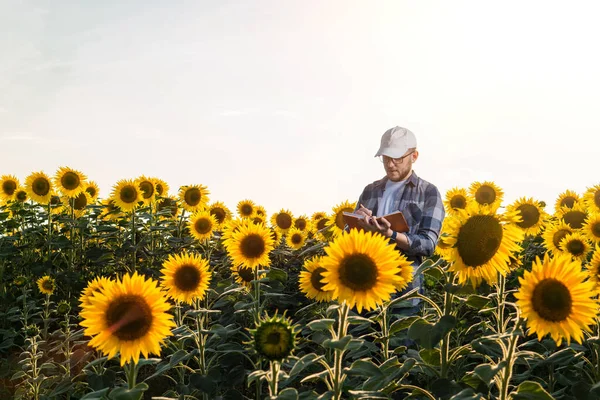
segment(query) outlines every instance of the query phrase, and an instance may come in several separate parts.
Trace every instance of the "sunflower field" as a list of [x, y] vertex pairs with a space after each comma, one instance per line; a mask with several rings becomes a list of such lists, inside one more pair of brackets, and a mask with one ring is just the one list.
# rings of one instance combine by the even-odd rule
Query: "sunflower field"
[[[384, 237], [375, 233], [344, 229], [343, 211], [354, 211], [355, 203], [347, 201], [311, 215], [297, 215], [285, 208], [268, 214], [264, 207], [246, 198], [230, 209], [201, 184], [190, 184], [172, 192], [164, 180], [145, 176], [117, 181], [109, 195], [100, 196], [98, 185], [76, 170], [63, 166], [52, 176], [36, 171], [22, 180], [12, 175], [0, 176], [0, 399], [408, 399], [600, 399], [600, 332], [598, 293], [600, 258], [600, 185], [589, 187], [584, 194], [566, 190], [557, 197], [553, 213], [545, 212], [546, 203], [526, 196], [504, 206], [502, 189], [493, 182], [475, 182], [467, 188], [453, 188], [444, 194], [446, 215], [434, 254], [415, 266]], [[422, 289], [412, 286], [414, 277], [422, 277]]]

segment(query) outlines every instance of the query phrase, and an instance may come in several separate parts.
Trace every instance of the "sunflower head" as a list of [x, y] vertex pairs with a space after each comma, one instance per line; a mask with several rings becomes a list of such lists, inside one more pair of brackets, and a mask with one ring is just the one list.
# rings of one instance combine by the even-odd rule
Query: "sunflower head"
[[216, 227], [217, 223], [215, 219], [208, 210], [200, 211], [193, 214], [188, 223], [188, 228], [192, 236], [199, 241], [203, 241], [211, 238]]
[[591, 246], [586, 236], [578, 232], [573, 232], [575, 233], [568, 234], [562, 239], [559, 245], [563, 253], [570, 255], [572, 258], [577, 259], [584, 262], [587, 258], [587, 256], [591, 249]]
[[173, 196], [169, 196], [167, 197], [161, 197], [157, 202], [157, 212], [160, 216], [168, 218], [175, 218], [179, 215], [180, 211], [177, 201]]
[[106, 199], [104, 199], [101, 203], [104, 208], [100, 217], [103, 219], [112, 220], [118, 219], [121, 214], [121, 212], [120, 208], [115, 205], [114, 201], [110, 198]]
[[577, 202], [578, 203], [574, 203], [573, 207], [567, 207], [563, 206], [562, 208], [556, 210], [555, 213], [556, 216], [561, 219], [574, 230], [581, 229], [585, 221], [588, 217], [588, 211], [584, 206]]
[[446, 211], [450, 215], [457, 209], [465, 209], [469, 202], [473, 201], [466, 189], [462, 188], [455, 187], [446, 192], [444, 204]]
[[297, 229], [304, 232], [310, 230], [310, 221], [307, 216], [303, 215], [298, 217], [294, 220], [294, 222], [293, 226]]
[[594, 213], [589, 215], [585, 222], [582, 230], [587, 237], [590, 241], [597, 244], [600, 243], [600, 213]]
[[290, 211], [285, 209], [281, 209], [281, 210], [273, 215], [271, 219], [271, 223], [274, 228], [278, 230], [281, 234], [285, 234], [293, 225], [293, 216]]
[[304, 271], [300, 272], [299, 277], [299, 285], [300, 289], [307, 297], [320, 302], [323, 301], [328, 301], [332, 300], [333, 292], [324, 290], [322, 288], [326, 285], [322, 282], [323, 274], [326, 270], [322, 265], [322, 256], [315, 256], [314, 258], [308, 259], [304, 262]]
[[21, 275], [19, 275], [13, 280], [13, 284], [17, 287], [23, 287], [27, 283], [27, 279], [25, 276]]
[[48, 204], [51, 198], [53, 189], [50, 177], [43, 172], [35, 172], [29, 175], [26, 179], [25, 188], [30, 198], [40, 204]]
[[145, 177], [146, 176], [141, 176], [135, 181], [139, 187], [141, 192], [141, 201], [146, 205], [154, 203], [156, 199], [157, 194], [156, 185], [155, 181], [151, 178]]
[[54, 177], [54, 185], [64, 196], [69, 197], [73, 197], [75, 196], [85, 189], [85, 185], [87, 178], [84, 174], [79, 171], [72, 169], [68, 167], [61, 167], [56, 173]]
[[231, 219], [231, 211], [226, 207], [224, 203], [218, 201], [213, 203], [209, 206], [209, 210], [210, 214], [214, 217], [219, 227], [222, 227], [225, 223], [227, 221]]
[[246, 267], [242, 265], [235, 265], [231, 267], [232, 275], [237, 283], [249, 289], [252, 287], [252, 282], [255, 278], [255, 270], [250, 267]]
[[106, 285], [111, 281], [109, 278], [103, 277], [97, 277], [90, 281], [89, 281], [87, 285], [82, 292], [79, 298], [81, 305], [91, 305], [91, 299], [96, 292], [101, 292]]
[[56, 287], [55, 288], [55, 283], [54, 279], [47, 275], [37, 280], [37, 283], [39, 291], [43, 294], [49, 295], [53, 294], [54, 291]]
[[167, 295], [171, 298], [176, 301], [192, 304], [196, 299], [200, 300], [204, 298], [207, 292], [210, 281], [212, 278], [212, 273], [209, 269], [209, 264], [207, 260], [198, 255], [190, 253], [185, 252], [175, 255], [171, 255], [163, 264], [162, 275], [162, 285], [167, 291]]
[[549, 215], [544, 211], [539, 202], [529, 198], [522, 197], [507, 207], [507, 211], [513, 212], [517, 212], [520, 217], [520, 221], [516, 222], [516, 225], [523, 230], [526, 235], [536, 236], [542, 229], [546, 220], [548, 219]]
[[256, 205], [252, 200], [246, 199], [238, 202], [236, 209], [237, 209], [238, 216], [241, 218], [249, 218], [255, 215]]
[[57, 313], [60, 315], [66, 315], [70, 312], [71, 308], [70, 304], [66, 301], [63, 300], [59, 302], [56, 308]]
[[296, 228], [292, 228], [287, 232], [286, 237], [286, 244], [291, 248], [295, 250], [301, 249], [304, 245], [306, 241], [307, 237], [306, 232]]
[[71, 199], [64, 197], [62, 200], [63, 203], [68, 204], [72, 201], [73, 210], [76, 217], [79, 218], [84, 215], [86, 211], [88, 206], [93, 203], [93, 202], [90, 196], [86, 191], [82, 191]]
[[568, 209], [572, 208], [581, 201], [581, 197], [575, 192], [571, 190], [567, 190], [560, 194], [557, 199], [555, 205], [555, 209], [558, 210], [564, 207]]
[[595, 213], [600, 213], [600, 184], [599, 184], [592, 187], [588, 188], [584, 194], [583, 199], [584, 204], [590, 212]]
[[266, 315], [262, 317], [254, 330], [250, 330], [253, 338], [254, 348], [259, 355], [270, 361], [276, 361], [281, 362], [290, 356], [295, 348], [296, 344], [297, 327], [293, 325], [291, 320], [284, 315], [280, 316], [277, 314], [270, 318]]
[[357, 204], [345, 201], [333, 207], [333, 212], [329, 219], [329, 225], [331, 225], [333, 230], [333, 236], [336, 236], [343, 232], [345, 225], [343, 214], [345, 212], [353, 212]]
[[27, 191], [23, 188], [21, 187], [16, 190], [15, 195], [14, 201], [21, 203], [22, 203], [26, 202], [29, 198]]
[[504, 193], [501, 188], [497, 186], [494, 182], [488, 181], [483, 182], [473, 182], [469, 188], [469, 192], [472, 197], [478, 204], [483, 205], [489, 205], [492, 209], [496, 210], [500, 206], [502, 202]]
[[597, 290], [600, 289], [600, 244], [596, 244], [593, 255], [589, 263], [586, 267], [586, 270], [588, 274], [589, 279], [594, 283]]
[[20, 185], [18, 179], [13, 175], [2, 175], [0, 178], [0, 199], [3, 199], [5, 201], [10, 201], [14, 200], [15, 194]]
[[116, 206], [120, 208], [124, 212], [131, 212], [136, 208], [141, 200], [141, 190], [139, 186], [134, 180], [122, 179], [117, 182], [113, 188], [111, 198]]
[[171, 333], [171, 328], [175, 327], [173, 316], [167, 313], [171, 307], [158, 286], [158, 282], [135, 273], [116, 280], [108, 282], [100, 291], [93, 294], [90, 304], [84, 304], [80, 314], [82, 318], [81, 325], [85, 328], [84, 334], [92, 337], [88, 345], [96, 348], [111, 359], [119, 352], [121, 365], [130, 362], [137, 364], [140, 357], [140, 353], [147, 357], [149, 353], [160, 355], [160, 346]]
[[234, 265], [241, 264], [248, 267], [269, 266], [270, 262], [269, 255], [274, 245], [269, 229], [262, 225], [256, 225], [248, 221], [244, 221], [237, 226], [237, 231], [232, 231], [224, 241], [224, 245], [233, 261]]
[[515, 225], [519, 218], [516, 213], [508, 211], [504, 214], [497, 214], [493, 206], [482, 206], [477, 203], [472, 203], [464, 210], [458, 210], [458, 215], [450, 216], [447, 220], [447, 232], [449, 236], [443, 241], [452, 247], [452, 251], [444, 256], [451, 264], [449, 270], [457, 273], [460, 285], [470, 281], [474, 288], [484, 280], [491, 284], [496, 282], [498, 273], [505, 276], [509, 271], [508, 263], [510, 254], [520, 252], [522, 249], [519, 244], [522, 240], [524, 235], [523, 231]]
[[95, 181], [88, 181], [86, 185], [84, 190], [88, 193], [93, 202], [94, 202], [98, 199], [100, 190], [99, 191], [99, 187]]
[[193, 212], [204, 209], [209, 200], [208, 196], [210, 193], [206, 187], [202, 185], [190, 185], [181, 187], [179, 193], [179, 197], [182, 206], [186, 211]]
[[522, 316], [527, 322], [530, 333], [536, 333], [539, 339], [549, 333], [559, 346], [564, 338], [569, 344], [572, 339], [581, 344], [583, 337], [583, 331], [591, 331], [589, 326], [595, 323], [595, 319], [598, 312], [598, 304], [594, 290], [594, 282], [586, 279], [586, 273], [582, 270], [580, 262], [572, 260], [569, 255], [558, 255], [551, 259], [546, 253], [542, 262], [538, 256], [532, 266], [531, 271], [525, 271], [523, 277], [519, 277], [520, 287], [515, 296]]
[[261, 205], [256, 205], [255, 208], [255, 215], [265, 220], [267, 219], [267, 213], [265, 207]]
[[[405, 257], [392, 246], [386, 238], [379, 234], [351, 229], [349, 232], [342, 231], [325, 250], [327, 254], [321, 261], [321, 265], [326, 271], [322, 272], [323, 290], [332, 291], [333, 300], [346, 301], [350, 308], [356, 306], [359, 313], [364, 309], [371, 310], [375, 309], [377, 305], [389, 300], [397, 287], [412, 281], [412, 268], [409, 264], [404, 262]], [[405, 275], [401, 274], [400, 265], [406, 265], [407, 270]], [[405, 278], [409, 281], [402, 282]]]
[[154, 183], [156, 191], [156, 196], [159, 197], [167, 197], [168, 195], [169, 190], [169, 186], [166, 182], [161, 179], [153, 177], [154, 178], [150, 178]]
[[314, 223], [318, 222], [320, 220], [328, 217], [327, 213], [320, 211], [316, 211], [318, 212], [314, 212], [311, 217], [311, 221]]

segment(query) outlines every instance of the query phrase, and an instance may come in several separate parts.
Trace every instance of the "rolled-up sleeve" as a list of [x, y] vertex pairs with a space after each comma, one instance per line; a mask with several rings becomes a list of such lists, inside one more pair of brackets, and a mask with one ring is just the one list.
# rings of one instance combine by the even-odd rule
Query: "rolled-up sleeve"
[[405, 233], [407, 237], [409, 245], [408, 249], [403, 252], [410, 256], [419, 256], [430, 257], [434, 252], [439, 236], [445, 214], [442, 198], [437, 187], [431, 185], [426, 189], [424, 207], [422, 217], [419, 227], [416, 233]]

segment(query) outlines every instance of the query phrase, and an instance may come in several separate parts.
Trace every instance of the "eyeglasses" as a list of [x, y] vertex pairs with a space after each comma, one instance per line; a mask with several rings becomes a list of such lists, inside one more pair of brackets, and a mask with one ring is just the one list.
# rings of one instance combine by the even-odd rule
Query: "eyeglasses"
[[399, 165], [402, 164], [404, 158], [408, 157], [409, 156], [415, 152], [413, 151], [399, 158], [393, 158], [383, 155], [378, 157], [382, 163], [386, 164], [389, 163], [390, 160], [392, 160], [395, 165]]

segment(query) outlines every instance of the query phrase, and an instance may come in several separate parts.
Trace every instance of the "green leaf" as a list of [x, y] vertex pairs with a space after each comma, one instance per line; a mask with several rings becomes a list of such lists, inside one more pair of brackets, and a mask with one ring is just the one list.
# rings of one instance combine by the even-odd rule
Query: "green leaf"
[[314, 331], [319, 331], [328, 330], [334, 325], [335, 321], [334, 319], [320, 319], [318, 320], [314, 320], [307, 324], [308, 328]]
[[141, 400], [144, 393], [148, 388], [148, 385], [144, 383], [141, 383], [137, 385], [132, 389], [130, 389], [123, 387], [116, 388], [110, 392], [109, 397], [112, 400]]
[[345, 350], [350, 342], [353, 338], [353, 336], [351, 335], [347, 335], [342, 338], [338, 340], [328, 339], [325, 340], [322, 344], [323, 347], [333, 349]]
[[104, 389], [97, 391], [92, 392], [87, 394], [82, 397], [81, 396], [81, 400], [99, 400], [105, 397], [106, 393], [108, 392], [110, 388], [104, 388]]
[[485, 397], [478, 393], [476, 393], [470, 388], [463, 390], [450, 398], [450, 400], [485, 400]]
[[440, 366], [441, 364], [441, 354], [439, 349], [420, 349], [419, 354], [425, 363], [426, 363], [433, 366]]
[[195, 373], [190, 376], [189, 385], [200, 390], [205, 393], [210, 394], [214, 392], [217, 388], [217, 386], [213, 379], [207, 376]]
[[469, 296], [466, 302], [467, 305], [474, 308], [479, 310], [484, 308], [490, 301], [490, 299], [486, 297], [478, 295], [472, 295], [470, 296]]
[[445, 335], [453, 329], [456, 324], [456, 317], [445, 315], [434, 325], [421, 318], [414, 321], [409, 328], [408, 333], [409, 338], [415, 341], [425, 348], [430, 349], [434, 348], [442, 339]]
[[266, 275], [269, 279], [269, 280], [278, 281], [285, 283], [287, 281], [288, 275], [285, 271], [277, 268], [270, 268]]
[[389, 335], [392, 336], [397, 333], [405, 329], [409, 328], [412, 323], [416, 320], [420, 318], [416, 316], [411, 316], [409, 317], [404, 317], [394, 321], [390, 327], [389, 331]]
[[489, 386], [497, 373], [501, 371], [506, 365], [506, 361], [502, 361], [497, 365], [493, 365], [488, 363], [479, 365], [475, 367], [474, 372], [485, 384]]
[[372, 376], [380, 377], [384, 377], [379, 367], [375, 365], [372, 361], [365, 359], [362, 360], [358, 360], [352, 363], [351, 367], [344, 369], [344, 370], [347, 375], [352, 375], [374, 377]]
[[518, 386], [516, 391], [511, 394], [513, 399], [518, 400], [554, 400], [552, 396], [537, 382], [531, 381], [525, 381]]
[[290, 371], [288, 376], [292, 377], [296, 375], [309, 366], [316, 362], [319, 359], [324, 357], [322, 356], [318, 356], [313, 353], [309, 353], [304, 356], [296, 361], [296, 362]]
[[296, 389], [292, 388], [287, 388], [282, 391], [281, 391], [277, 397], [277, 399], [282, 400], [297, 400], [298, 398], [298, 393]]

